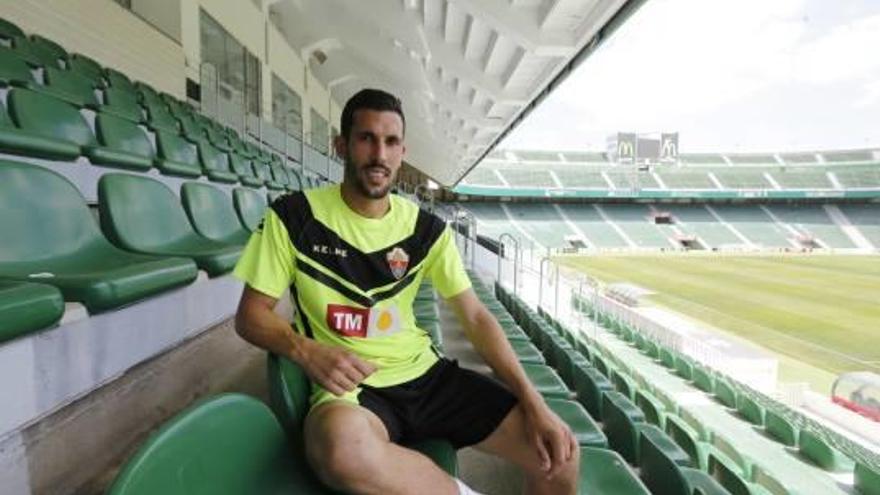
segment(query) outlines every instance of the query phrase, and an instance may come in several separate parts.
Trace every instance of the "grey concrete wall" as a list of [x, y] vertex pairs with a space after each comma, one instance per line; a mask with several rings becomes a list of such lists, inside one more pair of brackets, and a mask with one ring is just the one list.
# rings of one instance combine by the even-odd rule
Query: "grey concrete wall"
[[118, 378], [34, 424], [3, 440], [0, 446], [0, 479], [4, 480], [1, 491], [5, 494], [29, 493], [40, 494], [92, 494], [103, 493], [122, 464], [161, 423], [199, 399], [222, 392], [239, 392], [265, 399], [267, 395], [265, 373], [265, 354], [242, 340], [235, 333], [230, 319], [133, 368]]

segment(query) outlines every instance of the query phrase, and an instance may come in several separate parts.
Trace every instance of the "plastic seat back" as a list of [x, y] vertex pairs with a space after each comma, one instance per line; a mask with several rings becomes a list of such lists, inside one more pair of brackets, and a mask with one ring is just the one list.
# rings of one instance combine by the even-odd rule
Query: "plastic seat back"
[[68, 102], [81, 107], [83, 106], [96, 107], [98, 102], [92, 81], [82, 76], [76, 72], [49, 67], [44, 70], [44, 79], [46, 83], [45, 90], [58, 97]]
[[155, 155], [152, 145], [144, 130], [134, 123], [110, 114], [101, 113], [96, 116], [95, 123], [96, 136], [100, 144], [106, 147], [117, 151], [121, 151], [152, 159]]
[[126, 249], [137, 251], [147, 251], [181, 241], [195, 234], [177, 197], [168, 187], [156, 180], [143, 176], [115, 173], [110, 173], [102, 176], [98, 184], [99, 206], [102, 229], [111, 241]]
[[688, 484], [675, 461], [667, 455], [666, 451], [661, 444], [665, 439], [653, 435], [647, 434], [641, 436], [639, 445], [641, 474], [642, 479], [653, 494], [674, 495], [691, 495]]
[[143, 112], [138, 102], [135, 94], [117, 86], [109, 87], [104, 90], [104, 105], [101, 106], [102, 112], [112, 113], [131, 121], [139, 123], [144, 119]]
[[635, 464], [638, 459], [638, 436], [637, 423], [644, 423], [644, 417], [640, 410], [624, 395], [616, 391], [607, 391], [604, 396], [603, 405], [603, 424], [610, 446], [618, 452], [629, 462]]
[[0, 39], [5, 40], [11, 40], [16, 37], [24, 36], [24, 32], [16, 25], [4, 19], [0, 18]]
[[10, 50], [4, 47], [0, 47], [0, 86], [4, 86], [16, 84], [18, 85], [31, 84], [35, 83], [31, 69], [25, 61], [20, 58]]
[[67, 61], [68, 68], [95, 82], [100, 82], [103, 76], [103, 69], [99, 63], [92, 59], [82, 54], [72, 54]]
[[188, 165], [199, 168], [198, 155], [198, 151], [195, 145], [185, 140], [178, 135], [169, 132], [161, 131], [156, 132], [157, 152], [159, 158]]
[[109, 87], [114, 88], [134, 94], [137, 94], [135, 87], [126, 75], [114, 69], [108, 68], [105, 71], [105, 77]]
[[301, 367], [287, 359], [278, 356], [274, 354], [269, 354], [267, 364], [268, 368], [269, 390], [270, 403], [285, 430], [293, 438], [297, 440], [301, 439], [303, 424], [310, 407], [309, 401], [311, 390], [309, 379]]
[[95, 138], [86, 120], [72, 105], [51, 96], [23, 89], [16, 88], [9, 92], [8, 99], [10, 116], [17, 127], [24, 131], [46, 138], [64, 140], [82, 146], [95, 145]]
[[105, 243], [84, 199], [75, 187], [66, 179], [50, 170], [30, 164], [8, 161], [0, 161], [0, 232], [4, 233], [4, 240], [0, 245], [0, 266], [12, 267], [30, 262], [48, 261], [70, 257], [96, 243]]
[[195, 182], [186, 182], [181, 187], [181, 201], [192, 225], [199, 234], [210, 239], [220, 241], [226, 241], [233, 237], [246, 240], [247, 235], [238, 220], [230, 197], [219, 189], [207, 184]]
[[285, 167], [288, 173], [289, 181], [288, 179], [289, 189], [298, 190], [296, 191], [302, 190], [303, 186], [302, 185], [301, 177], [298, 171], [291, 167]]
[[199, 158], [203, 171], [207, 173], [209, 170], [225, 172], [232, 172], [228, 155], [219, 151], [210, 144], [204, 141], [200, 141], [197, 145], [197, 149]]
[[66, 59], [70, 56], [65, 49], [55, 42], [39, 35], [34, 34], [30, 37], [32, 44], [32, 49], [36, 51], [48, 59], [53, 58], [56, 62], [60, 59]]
[[18, 36], [13, 39], [11, 44], [13, 51], [30, 65], [34, 67], [60, 67], [59, 58], [49, 51], [45, 50], [45, 47], [40, 46], [36, 46], [34, 42], [29, 38], [25, 36]]
[[269, 408], [254, 398], [238, 394], [226, 394], [209, 399], [193, 406], [179, 414], [165, 424], [145, 442], [119, 473], [108, 493], [112, 495], [205, 494], [231, 495], [261, 493], [297, 493], [298, 484], [293, 475], [294, 461], [282, 429]]
[[265, 198], [258, 192], [250, 189], [242, 188], [235, 188], [233, 191], [233, 203], [240, 222], [248, 230], [252, 232], [256, 230], [262, 220], [267, 206]]

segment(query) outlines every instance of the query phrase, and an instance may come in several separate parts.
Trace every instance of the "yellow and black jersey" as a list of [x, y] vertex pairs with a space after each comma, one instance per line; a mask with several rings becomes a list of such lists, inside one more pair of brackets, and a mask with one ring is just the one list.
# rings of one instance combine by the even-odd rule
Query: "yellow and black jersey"
[[[427, 332], [417, 327], [412, 307], [419, 285], [426, 276], [443, 298], [450, 298], [469, 288], [470, 284], [455, 245], [451, 231], [439, 217], [421, 210], [411, 201], [392, 194], [390, 209], [382, 219], [366, 218], [351, 210], [342, 198], [339, 184], [284, 196], [273, 203], [267, 211], [261, 226], [252, 236], [235, 270], [235, 275], [257, 291], [278, 298], [288, 286], [297, 312], [295, 323], [297, 330], [320, 342], [342, 346], [378, 367], [363, 383], [374, 387], [387, 387], [418, 378], [438, 360]], [[329, 393], [315, 386], [312, 404], [330, 398]]]

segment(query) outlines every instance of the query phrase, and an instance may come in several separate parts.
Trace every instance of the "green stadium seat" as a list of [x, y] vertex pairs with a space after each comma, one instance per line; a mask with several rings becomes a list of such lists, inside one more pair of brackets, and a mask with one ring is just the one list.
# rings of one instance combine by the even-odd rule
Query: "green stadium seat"
[[50, 51], [46, 50], [46, 46], [39, 43], [35, 43], [32, 39], [24, 36], [20, 36], [12, 39], [11, 48], [22, 59], [31, 66], [36, 68], [47, 67], [60, 68], [59, 58]]
[[758, 426], [764, 426], [764, 417], [765, 411], [763, 407], [747, 395], [743, 394], [738, 396], [737, 409], [738, 414], [751, 423]]
[[518, 340], [509, 341], [514, 353], [521, 363], [536, 364], [547, 364], [537, 347], [526, 341]]
[[720, 377], [716, 379], [715, 384], [714, 396], [720, 403], [731, 409], [736, 409], [737, 405], [738, 395], [735, 389], [724, 379]]
[[155, 165], [163, 174], [177, 176], [194, 178], [201, 176], [201, 168], [198, 161], [198, 152], [195, 145], [185, 140], [176, 134], [160, 130], [156, 132], [157, 157]]
[[689, 425], [679, 418], [675, 416], [669, 415], [666, 420], [666, 432], [690, 457], [692, 461], [692, 465], [696, 467], [705, 467], [705, 459], [703, 454], [706, 450], [701, 448], [698, 438], [698, 433], [692, 429]]
[[[646, 442], [651, 442], [653, 447], [658, 450], [669, 460], [671, 460], [675, 465], [683, 467], [692, 467], [692, 462], [690, 456], [675, 443], [663, 430], [652, 424], [640, 425], [639, 450], [641, 454], [641, 446]], [[640, 457], [640, 467], [644, 468], [646, 461], [650, 461], [650, 458]]]
[[143, 105], [146, 111], [146, 117], [145, 122], [151, 129], [157, 132], [161, 132], [177, 134], [180, 132], [180, 125], [178, 121], [170, 112], [164, 103], [145, 103]]
[[219, 149], [226, 151], [232, 151], [232, 148], [229, 143], [227, 136], [219, 131], [213, 127], [207, 125], [204, 129], [205, 134], [211, 144]]
[[251, 159], [251, 162], [253, 169], [258, 180], [269, 189], [274, 190], [283, 190], [284, 186], [281, 184], [274, 181], [271, 171], [268, 165], [260, 161]]
[[798, 444], [798, 440], [799, 432], [796, 426], [795, 426], [784, 417], [771, 410], [767, 410], [765, 414], [765, 430], [768, 435], [787, 446], [795, 448]]
[[98, 108], [98, 101], [94, 87], [91, 81], [76, 72], [48, 67], [43, 71], [44, 85], [33, 83], [26, 86], [30, 89], [48, 94], [79, 107]]
[[880, 473], [873, 470], [863, 463], [857, 463], [854, 468], [854, 485], [857, 491], [862, 495], [880, 495]]
[[590, 416], [583, 406], [577, 402], [565, 399], [551, 398], [547, 398], [546, 402], [549, 408], [561, 418], [571, 429], [580, 446], [607, 448], [608, 441], [605, 435], [597, 424]]
[[670, 370], [675, 369], [675, 356], [669, 348], [663, 347], [659, 351], [659, 358], [662, 365]]
[[571, 398], [572, 394], [557, 373], [550, 366], [531, 364], [522, 364], [524, 371], [536, 390], [546, 398], [556, 397], [566, 399]]
[[32, 50], [33, 49], [44, 58], [48, 60], [54, 60], [57, 66], [58, 60], [65, 60], [70, 57], [66, 50], [61, 46], [55, 42], [39, 35], [35, 34], [30, 36]]
[[25, 86], [36, 83], [31, 69], [25, 61], [20, 58], [11, 50], [4, 47], [0, 47], [0, 87], [11, 86], [9, 85]]
[[136, 95], [137, 93], [136, 89], [129, 78], [124, 74], [112, 68], [105, 68], [105, 77], [108, 87], [113, 88]]
[[140, 100], [145, 104], [151, 103], [164, 104], [158, 92], [150, 85], [139, 81], [134, 84], [134, 87], [139, 96]]
[[702, 365], [696, 363], [693, 367], [692, 379], [695, 386], [699, 389], [710, 394], [714, 393], [714, 379], [709, 370]]
[[94, 60], [82, 54], [73, 54], [66, 60], [67, 68], [79, 74], [93, 82], [96, 87], [102, 84], [104, 71], [100, 64]]
[[240, 222], [245, 229], [252, 232], [256, 230], [263, 218], [267, 205], [264, 197], [256, 191], [244, 188], [235, 188], [233, 191], [233, 204]]
[[801, 431], [799, 436], [798, 451], [802, 457], [825, 470], [835, 472], [848, 471], [854, 469], [854, 464], [852, 460], [847, 457], [813, 432], [805, 429]]
[[199, 121], [192, 116], [174, 115], [178, 122], [181, 130], [181, 135], [193, 144], [198, 144], [206, 141], [204, 134], [204, 129]]
[[26, 282], [13, 281], [0, 279], [0, 343], [10, 340], [23, 335], [55, 325], [62, 318], [64, 311], [64, 301], [61, 292], [56, 288], [50, 285]]
[[600, 420], [603, 418], [602, 409], [602, 405], [604, 393], [613, 389], [613, 385], [609, 382], [605, 376], [600, 373], [594, 368], [583, 365], [576, 365], [573, 370], [573, 377], [575, 381], [575, 387], [577, 399], [589, 412], [595, 419]]
[[153, 167], [154, 159], [154, 154], [152, 146], [144, 130], [132, 122], [113, 115], [100, 113], [95, 117], [95, 131], [99, 146], [85, 147], [85, 154], [93, 164], [139, 171], [146, 171]]
[[610, 369], [606, 359], [597, 353], [593, 357], [593, 361], [592, 361], [594, 368], [607, 377], [609, 376]]
[[742, 472], [735, 462], [727, 458], [722, 454], [716, 451], [708, 453], [707, 468], [707, 472], [711, 476], [732, 495], [752, 495], [752, 491]]
[[645, 419], [642, 411], [625, 396], [618, 391], [606, 391], [603, 399], [602, 414], [603, 427], [611, 447], [621, 454], [623, 458], [634, 465], [638, 463], [638, 455], [639, 427], [645, 425]]
[[263, 187], [264, 183], [254, 174], [254, 169], [251, 165], [251, 160], [244, 157], [234, 152], [229, 152], [227, 153], [232, 171], [238, 176], [240, 182], [244, 185], [258, 188]]
[[231, 171], [228, 154], [221, 152], [205, 141], [199, 141], [197, 145], [199, 162], [203, 173], [209, 180], [224, 183], [234, 183], [238, 182], [238, 176]]
[[288, 191], [299, 191], [303, 189], [300, 173], [292, 167], [286, 167], [287, 173], [288, 171], [289, 180]]
[[631, 400], [634, 400], [634, 396], [635, 386], [632, 380], [621, 371], [615, 369], [610, 371], [610, 375], [609, 379], [616, 390]]
[[608, 450], [588, 447], [582, 447], [580, 453], [580, 464], [578, 490], [578, 495], [602, 495], [606, 494], [623, 495], [647, 495], [651, 493], [633, 472], [619, 454]]
[[143, 112], [134, 93], [114, 86], [105, 88], [103, 92], [103, 103], [100, 107], [101, 113], [110, 113], [135, 123], [143, 123], [144, 119]]
[[241, 246], [225, 244], [202, 237], [193, 230], [175, 194], [159, 181], [145, 177], [111, 172], [102, 176], [98, 184], [99, 211], [102, 229], [111, 241], [125, 249], [137, 252], [165, 256], [178, 256], [192, 258], [198, 267], [213, 277], [224, 274], [232, 270], [241, 253]]
[[181, 258], [161, 258], [130, 253], [117, 249], [103, 237], [83, 197], [68, 180], [47, 169], [29, 164], [0, 160], [0, 231], [8, 234], [0, 245], [0, 276], [5, 278], [35, 281], [52, 285], [61, 290], [65, 300], [81, 302], [92, 313], [119, 307], [155, 294], [190, 283], [197, 277], [196, 267], [190, 260]]
[[693, 376], [693, 367], [692, 363], [690, 359], [683, 356], [676, 356], [675, 361], [675, 373], [683, 379], [688, 381], [692, 380]]
[[[295, 363], [270, 353], [267, 362], [267, 369], [270, 405], [284, 428], [294, 452], [303, 454], [302, 460], [305, 461], [302, 430], [309, 407], [311, 385], [304, 371]], [[406, 446], [421, 452], [430, 458], [448, 474], [455, 476], [459, 473], [455, 449], [446, 441], [430, 440]]]
[[198, 403], [175, 416], [154, 433], [124, 465], [107, 493], [111, 495], [195, 494], [240, 495], [260, 493], [330, 494], [308, 468], [304, 457], [297, 454], [288, 444], [284, 431], [270, 409], [258, 400], [241, 394], [223, 394]]
[[95, 146], [95, 138], [87, 122], [77, 109], [67, 103], [47, 95], [24, 89], [15, 88], [8, 93], [9, 114], [17, 129], [12, 129], [0, 122], [0, 150], [12, 153], [51, 159], [70, 160], [77, 158], [81, 153], [83, 146]]
[[665, 423], [666, 411], [661, 401], [655, 397], [645, 389], [640, 389], [635, 391], [634, 403], [640, 408], [644, 414], [646, 421], [663, 429], [665, 428]]
[[291, 184], [290, 181], [289, 175], [285, 169], [285, 167], [279, 163], [273, 162], [269, 162], [268, 166], [271, 173], [272, 180], [277, 184], [281, 186], [281, 189], [288, 189]]
[[0, 18], [0, 40], [9, 41], [17, 37], [23, 37], [25, 34], [18, 26], [11, 22], [7, 20]]
[[250, 237], [251, 233], [245, 230], [238, 220], [230, 197], [222, 191], [208, 184], [195, 182], [186, 182], [181, 187], [181, 201], [192, 225], [197, 233], [207, 238], [224, 244], [245, 245]]
[[661, 436], [652, 429], [646, 429], [641, 436], [639, 446], [641, 475], [642, 479], [654, 495], [729, 495], [726, 490], [707, 474], [687, 465], [684, 457], [667, 441], [665, 436]]

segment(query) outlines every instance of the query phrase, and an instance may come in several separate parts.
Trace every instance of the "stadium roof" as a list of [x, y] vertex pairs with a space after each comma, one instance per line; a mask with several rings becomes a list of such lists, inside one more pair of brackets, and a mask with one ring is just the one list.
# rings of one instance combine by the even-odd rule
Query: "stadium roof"
[[408, 161], [443, 185], [454, 185], [571, 70], [644, 0], [378, 0], [364, 3], [339, 0], [270, 0], [269, 11], [272, 19], [295, 49], [299, 50], [314, 76], [330, 89], [332, 99], [342, 102], [363, 87], [385, 88], [401, 96], [408, 118]]

